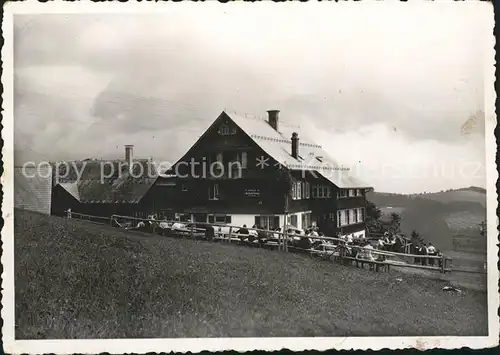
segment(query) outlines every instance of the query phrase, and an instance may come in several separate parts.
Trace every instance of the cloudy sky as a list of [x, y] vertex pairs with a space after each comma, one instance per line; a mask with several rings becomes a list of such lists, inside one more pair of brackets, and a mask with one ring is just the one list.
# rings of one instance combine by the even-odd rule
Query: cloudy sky
[[380, 191], [409, 192], [431, 191], [472, 185], [484, 186], [484, 127], [485, 61], [492, 51], [492, 6], [484, 3], [409, 4], [384, 2], [369, 4], [282, 4], [278, 6], [248, 4], [188, 6], [181, 4], [165, 5], [161, 13], [15, 15], [14, 25], [15, 123], [15, 157], [17, 165], [29, 160], [60, 160], [92, 157], [111, 158], [124, 156], [123, 144], [135, 144], [135, 155], [160, 160], [175, 160], [198, 138], [223, 109], [264, 117], [268, 109], [281, 109], [281, 119], [306, 131], [334, 157]]

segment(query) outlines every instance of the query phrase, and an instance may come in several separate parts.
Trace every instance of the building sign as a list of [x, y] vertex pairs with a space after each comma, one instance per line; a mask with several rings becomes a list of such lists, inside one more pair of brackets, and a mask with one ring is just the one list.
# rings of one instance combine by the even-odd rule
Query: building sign
[[245, 189], [245, 196], [250, 197], [259, 197], [260, 195], [260, 190], [258, 189]]

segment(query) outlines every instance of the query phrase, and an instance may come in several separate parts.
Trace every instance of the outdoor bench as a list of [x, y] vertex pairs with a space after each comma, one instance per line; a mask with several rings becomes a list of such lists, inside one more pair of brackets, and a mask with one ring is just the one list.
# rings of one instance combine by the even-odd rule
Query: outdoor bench
[[370, 269], [375, 269], [376, 272], [379, 272], [380, 270], [384, 270], [387, 272], [389, 271], [390, 267], [389, 263], [387, 263], [384, 261], [371, 260], [352, 257], [344, 257], [344, 259], [355, 261], [357, 268], [361, 263], [361, 267], [364, 268], [364, 265], [367, 264], [370, 266]]

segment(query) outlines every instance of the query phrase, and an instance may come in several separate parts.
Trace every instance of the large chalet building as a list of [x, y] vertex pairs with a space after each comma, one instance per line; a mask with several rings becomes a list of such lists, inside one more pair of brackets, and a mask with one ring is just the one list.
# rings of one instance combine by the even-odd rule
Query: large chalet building
[[185, 154], [168, 172], [177, 175], [175, 209], [183, 214], [181, 218], [202, 222], [228, 223], [240, 226], [246, 225], [272, 229], [286, 225], [292, 225], [302, 229], [315, 225], [327, 235], [350, 234], [356, 237], [365, 237], [365, 194], [371, 187], [350, 176], [347, 169], [339, 167], [319, 145], [295, 129], [280, 123], [278, 110], [270, 110], [267, 119], [249, 118], [223, 112]]

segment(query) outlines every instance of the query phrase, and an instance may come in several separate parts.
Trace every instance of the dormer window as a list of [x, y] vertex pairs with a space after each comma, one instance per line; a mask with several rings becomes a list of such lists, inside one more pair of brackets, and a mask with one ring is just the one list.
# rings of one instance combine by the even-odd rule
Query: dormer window
[[228, 136], [228, 135], [232, 135], [236, 134], [236, 128], [234, 127], [229, 127], [228, 125], [224, 124], [220, 126], [218, 131], [219, 135]]

